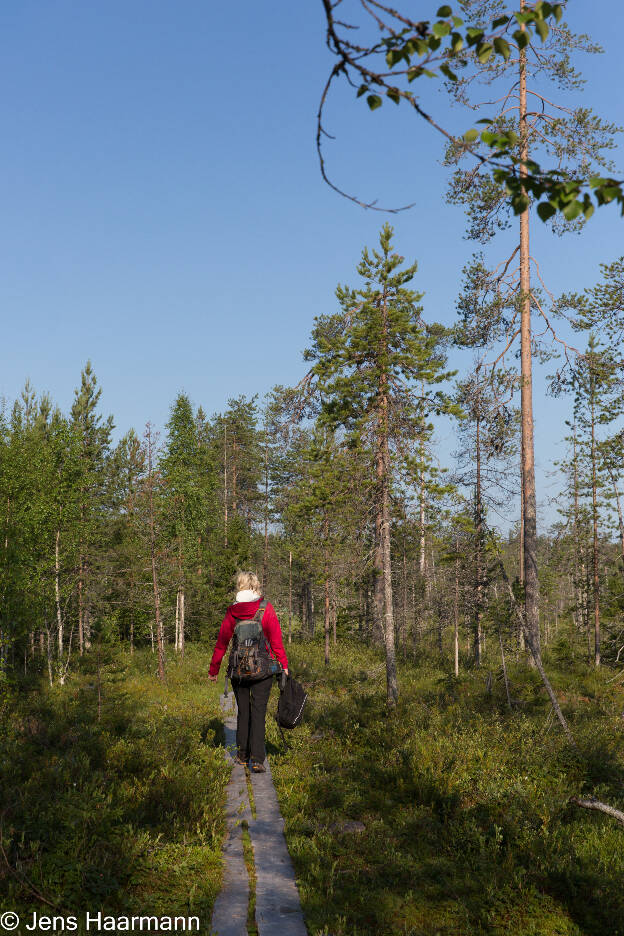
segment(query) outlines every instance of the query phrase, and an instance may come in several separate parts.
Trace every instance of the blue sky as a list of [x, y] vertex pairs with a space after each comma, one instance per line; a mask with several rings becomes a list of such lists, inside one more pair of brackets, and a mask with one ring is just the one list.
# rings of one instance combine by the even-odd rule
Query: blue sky
[[[118, 435], [149, 420], [163, 426], [175, 395], [182, 389], [209, 413], [223, 409], [229, 396], [267, 392], [274, 383], [294, 383], [305, 372], [301, 357], [315, 315], [333, 310], [336, 282], [355, 282], [354, 270], [363, 244], [373, 244], [385, 216], [358, 207], [334, 194], [321, 180], [314, 147], [315, 113], [331, 60], [325, 48], [321, 1], [221, 4], [195, 0], [108, 0], [104, 3], [22, 1], [0, 6], [0, 92], [3, 142], [0, 151], [2, 200], [0, 300], [4, 311], [0, 395], [12, 401], [28, 378], [67, 410], [84, 364], [90, 357], [103, 389], [102, 410], [114, 413]], [[463, 239], [463, 212], [444, 203], [446, 171], [440, 165], [441, 141], [428, 127], [389, 105], [372, 114], [344, 88], [331, 98], [325, 123], [338, 138], [326, 146], [329, 168], [336, 181], [358, 195], [390, 206], [416, 200], [416, 208], [392, 218], [398, 250], [420, 264], [415, 287], [425, 292], [426, 316], [450, 324], [463, 267], [475, 247]], [[599, 264], [622, 254], [622, 219], [612, 207], [598, 213], [583, 235], [558, 239], [541, 229], [533, 239], [552, 292], [584, 288], [597, 280]], [[617, 21], [623, 22], [622, 7], [612, 0], [603, 4], [596, 29], [589, 22], [597, 6], [580, 0], [570, 4], [570, 21], [600, 42], [608, 53], [580, 63], [588, 82], [583, 98], [609, 119], [623, 124]], [[541, 500], [547, 496], [552, 458], [560, 457], [565, 407], [543, 396], [543, 374], [536, 373], [536, 417]], [[445, 98], [431, 85], [427, 104], [445, 111]], [[451, 119], [464, 129], [471, 125], [467, 115], [454, 112]], [[423, 15], [434, 9], [421, 2]]]

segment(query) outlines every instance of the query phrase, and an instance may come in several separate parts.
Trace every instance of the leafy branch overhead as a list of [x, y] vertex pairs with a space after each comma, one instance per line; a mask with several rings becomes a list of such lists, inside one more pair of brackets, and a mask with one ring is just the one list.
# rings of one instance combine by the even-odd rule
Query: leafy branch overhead
[[[483, 166], [488, 165], [496, 182], [503, 187], [513, 212], [520, 215], [532, 199], [537, 203], [537, 213], [544, 222], [560, 213], [570, 222], [582, 215], [588, 219], [597, 207], [616, 201], [624, 215], [624, 181], [580, 170], [571, 176], [560, 168], [544, 167], [534, 160], [522, 159], [518, 149], [519, 136], [513, 129], [497, 126], [488, 118], [478, 120], [483, 129], [471, 128], [459, 139], [422, 107], [412, 87], [415, 79], [441, 77], [453, 86], [458, 82], [461, 71], [472, 61], [484, 66], [504, 63], [546, 42], [553, 31], [562, 28], [563, 4], [538, 1], [515, 12], [496, 16], [486, 25], [470, 25], [454, 13], [450, 4], [437, 9], [436, 20], [414, 20], [402, 12], [374, 0], [358, 0], [366, 16], [365, 23], [346, 22], [336, 17], [336, 11], [342, 0], [322, 0], [327, 22], [326, 42], [336, 59], [322, 93], [317, 119], [317, 146], [322, 176], [330, 187], [364, 207], [397, 212], [413, 205], [386, 210], [344, 192], [328, 177], [322, 146], [323, 138], [330, 135], [323, 126], [324, 109], [333, 81], [342, 75], [373, 112], [381, 107], [385, 98], [397, 105], [404, 102], [455, 146], [460, 146]], [[360, 41], [361, 26], [373, 24], [381, 36], [368, 43]]]

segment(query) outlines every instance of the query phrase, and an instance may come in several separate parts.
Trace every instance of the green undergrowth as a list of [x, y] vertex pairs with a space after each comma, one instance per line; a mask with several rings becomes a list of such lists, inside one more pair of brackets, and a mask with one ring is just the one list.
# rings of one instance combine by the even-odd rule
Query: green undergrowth
[[607, 816], [568, 805], [570, 795], [591, 795], [624, 809], [624, 693], [610, 672], [597, 673], [580, 664], [545, 658], [552, 680], [579, 744], [579, 753], [566, 746], [536, 672], [509, 661], [513, 711], [508, 710], [504, 686], [494, 673], [488, 690], [487, 671], [469, 671], [456, 679], [438, 662], [402, 663], [399, 673], [401, 696], [397, 709], [389, 715], [385, 705], [385, 673], [382, 656], [355, 644], [336, 647], [330, 667], [325, 667], [321, 645], [307, 644], [290, 647], [291, 666], [311, 692], [304, 726], [290, 733], [286, 748], [271, 727], [272, 768], [310, 934], [341, 936], [395, 934], [461, 936], [512, 933], [518, 936], [616, 936], [624, 932], [624, 828]]
[[[509, 710], [497, 666], [462, 671], [458, 680], [448, 674], [448, 661], [423, 657], [399, 664], [400, 703], [390, 715], [385, 706], [385, 669], [381, 653], [346, 641], [333, 651], [331, 666], [325, 667], [321, 643], [297, 643], [288, 648], [292, 668], [311, 692], [305, 722], [282, 742], [273, 721], [277, 692], [273, 691], [267, 722], [267, 746], [311, 936], [471, 936], [510, 933], [519, 936], [617, 936], [624, 933], [624, 829], [610, 818], [568, 804], [571, 795], [591, 795], [624, 809], [624, 691], [612, 670], [598, 673], [554, 647], [544, 659], [579, 746], [578, 753], [566, 746], [536, 672], [509, 660], [513, 712]], [[166, 685], [160, 685], [150, 651], [129, 656], [109, 647], [101, 651], [101, 716], [98, 720], [98, 676], [95, 650], [80, 662], [67, 685], [50, 690], [42, 684], [15, 687], [0, 713], [0, 835], [0, 909], [72, 914], [100, 910], [111, 914], [198, 915], [205, 933], [221, 880], [226, 768], [217, 686], [206, 681], [210, 649], [190, 645], [183, 663], [169, 656]]]
[[31, 913], [77, 915], [80, 922], [85, 911], [115, 914], [198, 915], [206, 933], [213, 903], [221, 884], [221, 849], [225, 828], [223, 806], [228, 773], [221, 748], [222, 726], [216, 687], [207, 681], [207, 652], [189, 647], [183, 664], [170, 659], [164, 687], [157, 679], [155, 657], [148, 651], [129, 656], [111, 648], [100, 653], [100, 716], [98, 720], [98, 670], [95, 650], [82, 660], [66, 685], [51, 690], [40, 684], [15, 691], [0, 716], [0, 794], [1, 810], [0, 905], [24, 916]]

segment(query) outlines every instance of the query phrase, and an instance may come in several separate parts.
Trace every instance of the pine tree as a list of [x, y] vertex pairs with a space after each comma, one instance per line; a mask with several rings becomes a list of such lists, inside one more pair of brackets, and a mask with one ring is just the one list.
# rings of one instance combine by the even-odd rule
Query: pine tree
[[94, 597], [93, 591], [97, 581], [95, 566], [98, 540], [97, 532], [106, 495], [106, 473], [113, 422], [112, 415], [104, 421], [97, 411], [102, 389], [97, 387], [97, 380], [89, 360], [81, 375], [81, 387], [75, 391], [71, 412], [72, 424], [80, 440], [79, 477], [79, 562], [77, 589], [78, 595], [78, 634], [80, 655], [91, 646], [90, 631]]
[[604, 463], [600, 454], [600, 428], [610, 425], [623, 411], [620, 384], [618, 378], [618, 363], [610, 349], [601, 348], [594, 335], [590, 333], [587, 349], [571, 369], [554, 382], [556, 393], [566, 389], [574, 394], [574, 407], [575, 425], [578, 432], [580, 453], [587, 466], [586, 476], [591, 504], [592, 605], [594, 632], [594, 666], [599, 667], [601, 660], [600, 589], [599, 555], [600, 495], [605, 482], [601, 476]]
[[374, 455], [372, 483], [375, 523], [375, 571], [377, 579], [378, 612], [383, 611], [379, 622], [385, 644], [388, 705], [392, 707], [398, 701], [391, 559], [391, 493], [396, 476], [394, 465], [401, 465], [413, 474], [417, 469], [423, 453], [413, 443], [423, 431], [423, 424], [431, 412], [448, 410], [448, 402], [442, 391], [434, 388], [449, 376], [439, 349], [439, 332], [427, 331], [421, 319], [420, 295], [406, 287], [416, 273], [416, 263], [402, 270], [403, 258], [392, 251], [392, 228], [386, 224], [381, 231], [378, 251], [365, 248], [357, 271], [365, 283], [359, 290], [339, 285], [336, 294], [342, 311], [336, 315], [319, 317], [313, 332], [313, 343], [305, 358], [313, 363], [311, 374], [320, 402], [322, 423], [333, 429], [343, 426], [352, 445], [363, 446], [368, 440]]
[[165, 488], [165, 524], [170, 548], [175, 556], [176, 575], [175, 648], [183, 654], [185, 641], [185, 616], [189, 586], [198, 584], [201, 565], [202, 539], [207, 523], [210, 482], [206, 452], [201, 446], [197, 430], [197, 420], [188, 397], [180, 393], [173, 405], [167, 427], [167, 444], [160, 462]]
[[[573, 179], [579, 170], [585, 175], [611, 166], [607, 153], [614, 145], [612, 137], [618, 128], [599, 119], [589, 108], [570, 108], [553, 101], [542, 92], [544, 79], [555, 82], [560, 90], [578, 92], [583, 82], [571, 62], [571, 52], [596, 52], [601, 50], [585, 36], [574, 36], [565, 23], [552, 24], [541, 50], [532, 43], [524, 15], [533, 15], [540, 5], [520, 0], [520, 30], [513, 17], [497, 41], [506, 43], [503, 57], [477, 54], [471, 57], [473, 68], [452, 85], [457, 100], [475, 110], [487, 106], [489, 123], [482, 149], [498, 134], [511, 134], [513, 153], [518, 163], [519, 186], [510, 204], [519, 215], [518, 243], [510, 257], [500, 263], [493, 277], [493, 288], [515, 299], [516, 308], [502, 337], [509, 348], [519, 337], [522, 434], [521, 471], [525, 619], [534, 652], [540, 653], [537, 550], [537, 515], [533, 415], [533, 346], [536, 338], [531, 315], [543, 316], [548, 334], [554, 334], [543, 307], [543, 302], [532, 280], [529, 243], [530, 193], [526, 180], [540, 154], [558, 162], [562, 179]], [[468, 170], [456, 169], [448, 199], [466, 206], [469, 217], [469, 236], [485, 243], [499, 230], [509, 226], [509, 191], [486, 161]], [[494, 16], [507, 16], [504, 3], [481, 0], [462, 0], [461, 9], [476, 23], [485, 23]], [[446, 151], [449, 165], [459, 165], [470, 148], [471, 153], [479, 143], [463, 141], [457, 141]], [[578, 227], [581, 210], [580, 202], [572, 202], [563, 212], [570, 227]], [[539, 217], [544, 221], [556, 215], [556, 208], [546, 202], [538, 206]], [[474, 87], [480, 84], [488, 88], [486, 102], [476, 101]], [[491, 111], [492, 97], [500, 104]], [[518, 257], [518, 269], [510, 265]], [[567, 222], [557, 222], [561, 231]]]

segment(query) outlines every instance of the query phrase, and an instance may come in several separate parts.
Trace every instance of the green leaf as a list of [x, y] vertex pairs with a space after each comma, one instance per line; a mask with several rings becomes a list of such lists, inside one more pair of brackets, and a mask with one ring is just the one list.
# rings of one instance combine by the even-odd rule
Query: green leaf
[[463, 138], [466, 143], [472, 143], [477, 140], [479, 134], [476, 129], [472, 128], [465, 133]]
[[587, 221], [593, 214], [595, 209], [594, 206], [588, 197], [586, 195], [583, 207], [583, 213]]
[[477, 49], [477, 56], [480, 63], [483, 64], [487, 63], [493, 52], [494, 48], [492, 44], [488, 43], [484, 43], [479, 45]]
[[401, 97], [399, 90], [396, 88], [389, 88], [386, 92], [386, 96], [396, 104], [399, 105]]
[[440, 72], [446, 76], [449, 80], [454, 81], [458, 81], [457, 76], [445, 62], [440, 67]]
[[391, 49], [386, 55], [386, 61], [389, 67], [393, 68], [392, 67], [403, 59], [404, 55], [403, 50], [399, 49]]
[[559, 4], [554, 4], [553, 11], [555, 19], [557, 23], [561, 21], [563, 14], [562, 6]]
[[482, 118], [477, 121], [478, 124], [490, 125], [493, 124], [493, 120], [489, 118]]
[[543, 19], [538, 19], [535, 23], [535, 27], [536, 31], [544, 43], [547, 37], [549, 32], [549, 28], [547, 23]]
[[490, 131], [483, 131], [481, 134], [481, 140], [489, 146], [493, 146], [499, 138], [497, 134]]
[[464, 42], [463, 38], [459, 32], [453, 32], [451, 38], [451, 50], [455, 53], [459, 52], [463, 48]]
[[563, 213], [566, 219], [570, 221], [574, 220], [582, 211], [583, 207], [580, 201], [575, 200], [567, 204], [563, 209]]
[[522, 214], [529, 206], [529, 199], [523, 192], [519, 191], [512, 194], [511, 201], [512, 207], [515, 214]]
[[422, 75], [423, 71], [422, 67], [418, 66], [414, 66], [409, 68], [407, 72], [407, 77], [409, 82], [411, 82], [421, 75]]
[[439, 48], [441, 43], [441, 39], [435, 35], [431, 35], [428, 41], [428, 45], [430, 50], [435, 51]]
[[375, 94], [372, 94], [367, 97], [367, 102], [370, 109], [374, 110], [382, 105], [382, 100], [380, 96]]
[[492, 21], [492, 28], [495, 29], [508, 24], [509, 20], [509, 16], [501, 16]]
[[556, 207], [549, 202], [541, 202], [537, 207], [537, 213], [541, 220], [545, 222], [551, 217], [556, 214]]
[[442, 5], [438, 10], [436, 15], [439, 17], [448, 17], [452, 15], [452, 8], [447, 5]]
[[455, 27], [459, 27], [463, 25], [463, 21], [460, 17], [454, 16], [453, 15], [452, 20], [452, 21]]
[[426, 55], [428, 53], [429, 49], [427, 42], [423, 38], [420, 38], [412, 40], [415, 47], [416, 53], [420, 56]]
[[433, 25], [432, 32], [437, 38], [441, 38], [446, 36], [450, 34], [451, 30], [450, 25], [446, 22], [437, 22]]
[[504, 39], [498, 36], [494, 41], [494, 48], [496, 52], [502, 56], [505, 61], [509, 60], [510, 54], [510, 47], [508, 42]]
[[529, 43], [529, 38], [526, 31], [519, 29], [513, 32], [513, 37], [517, 44], [520, 50], [524, 49]]

